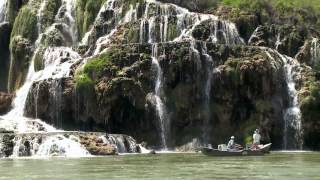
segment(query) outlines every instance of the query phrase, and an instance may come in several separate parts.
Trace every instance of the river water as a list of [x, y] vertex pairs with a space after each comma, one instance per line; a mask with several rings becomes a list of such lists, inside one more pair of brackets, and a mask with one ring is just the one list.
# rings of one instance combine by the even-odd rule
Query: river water
[[26, 179], [30, 180], [35, 179], [57, 179], [76, 180], [81, 179], [85, 180], [100, 179], [286, 179], [290, 180], [299, 179], [320, 179], [319, 171], [320, 163], [320, 153], [308, 152], [301, 153], [295, 152], [274, 152], [263, 157], [207, 157], [199, 153], [181, 154], [134, 155], [101, 157], [81, 158], [75, 158], [67, 159], [63, 158], [39, 159], [8, 159], [0, 160], [0, 179]]

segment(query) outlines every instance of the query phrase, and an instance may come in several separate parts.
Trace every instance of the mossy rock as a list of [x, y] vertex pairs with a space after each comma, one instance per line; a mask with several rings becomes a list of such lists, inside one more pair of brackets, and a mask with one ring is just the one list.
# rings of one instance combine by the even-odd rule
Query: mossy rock
[[26, 5], [22, 7], [17, 16], [14, 23], [11, 35], [11, 39], [14, 39], [12, 38], [19, 35], [22, 36], [24, 38], [28, 39], [32, 42], [33, 42], [37, 39], [38, 33], [36, 29], [37, 29], [37, 19], [36, 12], [29, 7], [29, 6]]
[[16, 36], [12, 38], [10, 47], [11, 55], [11, 61], [9, 73], [9, 81], [8, 86], [9, 92], [13, 92], [20, 87], [23, 83], [27, 74], [28, 69], [30, 61], [32, 57], [32, 47], [31, 43], [28, 39], [24, 38], [21, 36]]
[[40, 47], [38, 47], [37, 51], [35, 51], [33, 56], [34, 60], [34, 67], [35, 71], [39, 71], [43, 69], [44, 68], [44, 64], [43, 57], [45, 52], [45, 48], [42, 46]]
[[62, 46], [66, 46], [69, 44], [66, 42], [70, 42], [71, 41], [67, 41], [63, 34], [61, 32], [58, 28], [59, 28], [60, 24], [57, 24], [53, 29], [48, 32], [44, 34], [43, 35], [41, 41], [41, 45], [45, 46], [45, 47]]

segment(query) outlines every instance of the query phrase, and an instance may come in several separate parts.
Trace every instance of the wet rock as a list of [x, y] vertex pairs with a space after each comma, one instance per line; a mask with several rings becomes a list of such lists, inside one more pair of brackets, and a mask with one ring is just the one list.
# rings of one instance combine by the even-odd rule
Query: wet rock
[[28, 70], [29, 62], [32, 56], [32, 44], [29, 40], [24, 38], [20, 36], [15, 36], [11, 41], [11, 62], [9, 74], [9, 82], [8, 86], [9, 92], [13, 92], [20, 87], [21, 87], [26, 77], [26, 75]]
[[271, 24], [273, 25], [268, 25], [258, 26], [256, 30], [254, 32], [249, 40], [248, 44], [254, 46], [263, 46], [272, 48], [277, 50], [281, 53], [287, 55], [291, 57], [295, 57], [295, 56], [298, 52], [300, 47], [303, 46], [305, 40], [308, 36], [308, 32], [304, 29], [298, 29], [300, 28], [295, 26], [289, 25], [281, 25]]
[[217, 16], [222, 19], [224, 19], [233, 22], [237, 27], [239, 33], [242, 38], [247, 42], [251, 36], [254, 31], [259, 25], [260, 24], [258, 15], [257, 14], [244, 11], [240, 10], [239, 9], [226, 6], [221, 6], [221, 5], [209, 11], [211, 13]]
[[9, 70], [10, 62], [9, 47], [10, 41], [10, 37], [11, 29], [9, 25], [9, 23], [5, 23], [5, 22], [0, 24], [0, 91], [7, 91], [7, 86]]
[[86, 147], [86, 149], [91, 153], [89, 154], [100, 156], [112, 155], [116, 155], [118, 153], [116, 148], [115, 145], [109, 144], [104, 143], [98, 136], [94, 135], [89, 135], [91, 136], [80, 136], [80, 143]]
[[1, 134], [0, 137], [1, 140], [0, 145], [1, 143], [0, 150], [0, 158], [1, 156], [5, 157], [8, 157], [12, 155], [13, 154], [14, 142], [14, 137], [16, 136], [12, 135]]
[[12, 101], [14, 96], [6, 93], [0, 92], [0, 115], [3, 114], [7, 113], [11, 108]]

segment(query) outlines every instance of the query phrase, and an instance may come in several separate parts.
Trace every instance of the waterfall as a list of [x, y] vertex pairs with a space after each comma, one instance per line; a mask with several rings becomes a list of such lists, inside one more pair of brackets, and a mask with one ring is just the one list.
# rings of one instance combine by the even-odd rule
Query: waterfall
[[0, 0], [0, 22], [1, 24], [4, 20], [5, 22], [6, 16], [6, 8], [7, 0]]
[[212, 80], [213, 76], [214, 64], [212, 57], [208, 54], [206, 43], [203, 43], [202, 46], [202, 54], [203, 54], [205, 58], [206, 75], [207, 75], [205, 84], [205, 88], [204, 112], [204, 119], [203, 134], [204, 144], [208, 144], [209, 139], [208, 137], [210, 124], [209, 123], [209, 122], [211, 118], [210, 112], [211, 114], [210, 106], [211, 94]]
[[160, 30], [160, 41], [163, 42], [169, 41], [168, 40], [168, 34], [169, 18], [170, 14], [169, 9], [169, 5], [165, 4], [161, 10], [161, 14], [160, 12], [161, 17]]
[[289, 128], [293, 128], [295, 132], [294, 135], [296, 146], [295, 148], [302, 149], [303, 147], [302, 135], [301, 118], [301, 112], [298, 101], [298, 93], [295, 86], [296, 86], [295, 82], [293, 78], [294, 74], [294, 68], [295, 68], [297, 64], [296, 60], [293, 59], [288, 57], [284, 57], [282, 54], [281, 58], [285, 64], [284, 68], [285, 68], [286, 81], [287, 81], [289, 96], [289, 106], [286, 110], [284, 114], [285, 127], [284, 128], [284, 149], [288, 149], [288, 134]]
[[[60, 79], [60, 78], [69, 76], [70, 68], [75, 61], [80, 57], [77, 53], [66, 47], [57, 47], [53, 48], [48, 48], [45, 53], [44, 57], [45, 61], [45, 66], [44, 70], [37, 72], [34, 71], [34, 57], [30, 65], [27, 77], [25, 82], [23, 86], [17, 91], [16, 96], [13, 102], [13, 109], [8, 113], [0, 118], [8, 121], [12, 122], [12, 126], [20, 127], [24, 127], [26, 123], [27, 123], [31, 120], [23, 117], [24, 109], [29, 91], [31, 87], [34, 82], [50, 78], [56, 79]], [[19, 128], [15, 128], [15, 131], [22, 132], [28, 131], [27, 129]], [[62, 60], [66, 60], [66, 57], [70, 58], [70, 60], [62, 63]], [[17, 126], [15, 124], [21, 124]]]
[[75, 18], [75, 14], [76, 0], [64, 0], [62, 1], [62, 5], [59, 9], [57, 14], [55, 18], [56, 23], [62, 23], [64, 26], [64, 30], [69, 33], [70, 37], [71, 35], [71, 40], [72, 44], [74, 44], [78, 41], [77, 34], [78, 36], [76, 22], [74, 16]]
[[[204, 69], [207, 75], [204, 89], [205, 99], [204, 103], [206, 108], [207, 114], [209, 114], [210, 96], [213, 65], [212, 59], [208, 54], [207, 49], [202, 49], [202, 54], [205, 58], [206, 65], [205, 69], [201, 64], [201, 54], [195, 47], [196, 41], [192, 34], [196, 27], [204, 23], [210, 22], [210, 36], [207, 42], [233, 44], [244, 44], [234, 24], [228, 21], [219, 20], [217, 16], [191, 12], [184, 8], [179, 7], [173, 4], [166, 4], [152, 0], [146, 0], [146, 6], [137, 3], [135, 6], [130, 3], [128, 12], [124, 14], [123, 10], [125, 6], [126, 1], [112, 0], [107, 0], [101, 8], [93, 24], [83, 38], [80, 44], [87, 45], [93, 45], [95, 49], [91, 53], [95, 55], [105, 52], [105, 48], [111, 43], [113, 37], [119, 33], [117, 28], [131, 21], [138, 21], [140, 24], [140, 43], [152, 43], [152, 66], [156, 73], [154, 93], [154, 103], [159, 122], [159, 130], [161, 139], [162, 147], [167, 150], [170, 133], [170, 120], [164, 100], [165, 100], [163, 86], [163, 72], [159, 62], [158, 47], [158, 43], [162, 42], [191, 40], [191, 50], [196, 54], [198, 62], [197, 66], [198, 70]], [[7, 115], [0, 117], [0, 128], [4, 127], [17, 133], [33, 133], [62, 132], [38, 119], [31, 119], [23, 117], [27, 97], [31, 87], [36, 83], [34, 96], [36, 101], [35, 108], [36, 118], [39, 116], [38, 111], [39, 106], [38, 102], [41, 85], [40, 81], [48, 79], [52, 79], [52, 83], [50, 87], [50, 100], [53, 104], [54, 120], [59, 127], [62, 123], [61, 118], [62, 85], [60, 79], [64, 77], [69, 77], [71, 66], [81, 58], [80, 55], [69, 47], [41, 47], [40, 43], [45, 34], [57, 29], [65, 36], [66, 35], [67, 46], [75, 45], [79, 40], [77, 36], [77, 29], [75, 17], [76, 0], [62, 0], [62, 4], [55, 17], [55, 22], [49, 27], [44, 27], [42, 16], [48, 4], [49, 0], [42, 0], [37, 11], [37, 25], [39, 37], [35, 45], [35, 50], [24, 85], [18, 90], [13, 103], [13, 108]], [[70, 156], [75, 155], [81, 156], [87, 154], [76, 140], [57, 135], [53, 137], [49, 137], [42, 142], [31, 143], [32, 149], [39, 149], [30, 154], [41, 156], [64, 155]], [[129, 143], [130, 151], [134, 151], [133, 141], [121, 137], [110, 136], [108, 141], [113, 141], [116, 145], [119, 152], [125, 152]], [[44, 50], [42, 59], [45, 69], [35, 72], [34, 67], [36, 54]], [[23, 143], [23, 140], [16, 139], [15, 144], [15, 155], [19, 156], [19, 150]], [[172, 23], [177, 26], [176, 31], [176, 37], [171, 37]], [[0, 22], [4, 17], [3, 8], [0, 12]], [[4, 8], [5, 1], [0, 0], [0, 6]], [[140, 16], [141, 8], [145, 8]], [[100, 31], [96, 32], [97, 25]], [[61, 25], [59, 29], [55, 26]], [[207, 122], [210, 117], [206, 117]], [[92, 38], [96, 38], [93, 42]]]
[[[298, 100], [298, 92], [296, 88], [295, 77], [300, 75], [297, 71], [299, 66], [299, 62], [295, 59], [285, 56], [274, 50], [269, 50], [276, 55], [277, 58], [280, 58], [284, 65], [284, 73], [287, 86], [288, 98], [289, 101], [288, 106], [283, 113], [284, 124], [283, 137], [283, 149], [297, 149], [301, 150], [303, 147], [303, 131], [301, 121], [302, 116]], [[266, 51], [269, 57], [274, 59], [268, 51]]]
[[311, 42], [311, 47], [310, 52], [311, 50], [310, 54], [311, 52], [311, 63], [313, 66], [317, 66], [318, 62], [319, 64], [320, 58], [320, 46], [318, 38], [313, 38]]
[[155, 102], [156, 109], [159, 121], [160, 127], [160, 132], [162, 144], [162, 145], [165, 150], [169, 149], [167, 144], [169, 136], [170, 128], [170, 121], [169, 117], [167, 113], [166, 107], [162, 100], [163, 82], [163, 73], [160, 65], [158, 59], [158, 44], [153, 44], [152, 49], [152, 65], [156, 70], [156, 77], [154, 94]]
[[44, 11], [47, 4], [47, 0], [42, 0], [41, 5], [40, 3], [40, 8], [38, 9], [37, 16], [37, 22], [38, 34], [42, 33], [42, 29], [41, 24], [42, 26], [42, 21], [43, 11]]
[[36, 156], [44, 157], [57, 156], [78, 157], [85, 157], [90, 155], [90, 153], [82, 147], [83, 146], [79, 143], [79, 139], [75, 137], [71, 138], [67, 138], [62, 135], [55, 135], [57, 136], [50, 137], [43, 143], [39, 146], [39, 150], [37, 151]]
[[[115, 1], [117, 0], [107, 0], [102, 6], [99, 11], [94, 22], [95, 23], [99, 22], [100, 21], [104, 18], [104, 13], [108, 11], [112, 11], [115, 12]], [[92, 34], [93, 34], [94, 30], [94, 26], [92, 26], [90, 30], [86, 33], [85, 34], [83, 38], [82, 39], [80, 44], [83, 45], [89, 45], [89, 39]], [[114, 16], [116, 15], [114, 14], [113, 14]]]
[[128, 136], [113, 134], [108, 134], [107, 136], [103, 136], [99, 137], [105, 145], [106, 144], [110, 144], [115, 146], [117, 150], [118, 153], [136, 153], [137, 151], [137, 146], [136, 142], [132, 137]]
[[[44, 63], [44, 69], [35, 73], [34, 64], [36, 55], [40, 50], [40, 44], [43, 34], [39, 34], [38, 39], [35, 44], [36, 49], [28, 70], [27, 77], [22, 87], [16, 92], [16, 96], [13, 102], [13, 109], [5, 115], [0, 117], [0, 126], [7, 130], [16, 132], [16, 134], [25, 133], [50, 132], [62, 132], [47, 124], [38, 119], [30, 119], [23, 116], [28, 94], [31, 87], [34, 82], [51, 78], [52, 79], [60, 79], [64, 77], [68, 77], [71, 69], [71, 66], [80, 59], [80, 55], [68, 47], [52, 47], [46, 48], [42, 59]], [[76, 142], [72, 140], [64, 138], [63, 136], [52, 137], [52, 138], [40, 145], [38, 155], [43, 156], [49, 156], [52, 151], [52, 148], [56, 147], [60, 151], [54, 152], [61, 156], [61, 152], [67, 156], [78, 156], [87, 154], [83, 148]], [[62, 23], [64, 26], [69, 32], [73, 42], [77, 40], [74, 35], [76, 35], [75, 22], [73, 17], [75, 4], [75, 0], [64, 0], [56, 16], [56, 22], [47, 29], [45, 33], [49, 32], [54, 27], [56, 23]], [[61, 92], [59, 92], [59, 84], [56, 86], [51, 88], [51, 92], [53, 92], [56, 104], [56, 107], [60, 106], [61, 100]], [[20, 151], [20, 147], [23, 147], [20, 140], [15, 140], [15, 151], [13, 156], [19, 156]], [[38, 12], [38, 17], [40, 17], [46, 1], [42, 1], [41, 7]], [[41, 27], [41, 18], [38, 18], [38, 28]], [[38, 105], [36, 105], [36, 113], [37, 111]], [[38, 116], [37, 112], [35, 116]], [[59, 117], [59, 114], [55, 116]]]
[[277, 35], [277, 37], [275, 45], [275, 49], [278, 50], [279, 46], [282, 44], [280, 30]]

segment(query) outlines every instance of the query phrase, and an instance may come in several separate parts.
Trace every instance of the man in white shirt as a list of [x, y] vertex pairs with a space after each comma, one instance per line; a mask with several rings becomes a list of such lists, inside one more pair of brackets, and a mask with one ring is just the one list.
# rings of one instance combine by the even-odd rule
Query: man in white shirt
[[256, 129], [253, 135], [253, 144], [256, 145], [260, 145], [261, 135], [259, 133], [259, 129]]
[[253, 143], [251, 149], [254, 150], [258, 150], [261, 148], [259, 148], [261, 136], [259, 133], [259, 131], [260, 130], [256, 129], [253, 135]]

